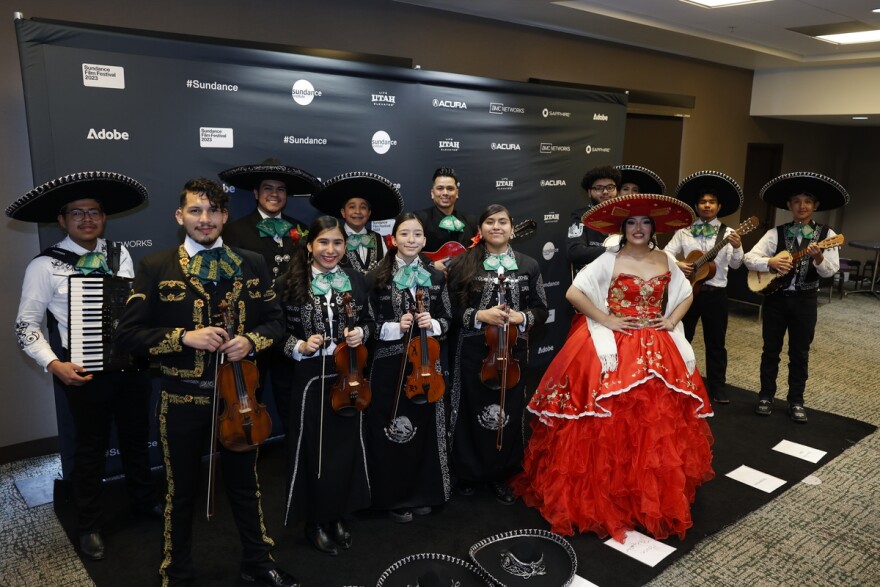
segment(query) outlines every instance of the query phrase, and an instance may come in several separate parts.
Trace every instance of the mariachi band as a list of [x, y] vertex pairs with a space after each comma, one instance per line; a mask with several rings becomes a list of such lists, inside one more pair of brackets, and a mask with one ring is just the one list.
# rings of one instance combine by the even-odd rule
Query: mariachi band
[[[160, 576], [163, 585], [189, 584], [196, 575], [190, 550], [201, 455], [209, 451], [212, 493], [217, 459], [242, 542], [241, 577], [265, 585], [300, 585], [294, 577], [274, 564], [255, 467], [259, 445], [272, 431], [260, 389], [269, 373], [287, 445], [285, 525], [304, 524], [305, 537], [321, 554], [336, 555], [352, 546], [351, 513], [373, 507], [401, 524], [431, 513], [457, 493], [472, 496], [477, 485], [487, 485], [501, 504], [510, 505], [520, 496], [543, 513], [544, 487], [581, 483], [540, 469], [535, 451], [568, 444], [564, 435], [585, 415], [602, 417], [601, 388], [613, 385], [620, 337], [637, 328], [669, 330], [671, 354], [682, 355], [675, 368], [685, 375], [682, 393], [698, 399], [700, 418], [713, 415], [709, 401], [724, 403], [726, 317], [713, 321], [708, 393], [689, 350], [696, 319], [713, 320], [712, 314], [685, 315], [701, 282], [708, 296], [722, 292], [727, 280], [691, 279], [714, 245], [735, 268], [743, 257], [738, 232], [716, 221], [720, 209], [730, 215], [742, 205], [742, 192], [731, 178], [717, 172], [701, 172], [683, 181], [677, 198], [638, 194], [666, 190], [656, 173], [633, 165], [591, 169], [581, 185], [593, 201], [575, 214], [568, 234], [570, 251], [596, 249], [575, 264], [585, 265], [566, 296], [581, 313], [573, 322], [569, 343], [597, 349], [599, 360], [578, 346], [568, 351], [600, 385], [578, 413], [563, 382], [574, 367], [561, 366], [532, 399], [526, 389], [529, 332], [548, 320], [548, 307], [538, 262], [509, 245], [519, 229], [507, 207], [492, 203], [476, 219], [455, 208], [461, 186], [453, 168], [439, 168], [433, 176], [430, 208], [405, 213], [402, 195], [387, 178], [364, 172], [345, 173], [323, 183], [303, 170], [270, 160], [222, 171], [221, 180], [254, 195], [254, 212], [229, 223], [228, 196], [217, 181], [201, 178], [189, 181], [181, 192], [175, 218], [186, 234], [180, 246], [142, 259], [113, 333], [101, 332], [102, 349], [85, 342], [85, 352], [102, 355], [92, 370], [74, 361], [83, 337], [69, 335], [80, 307], [50, 296], [23, 296], [16, 327], [21, 347], [46, 368], [77, 407], [76, 389], [100, 389], [107, 414], [101, 422], [75, 409], [77, 460], [74, 488], [80, 515], [80, 553], [93, 560], [104, 558], [96, 456], [106, 444], [106, 420], [129, 421], [144, 404], [115, 406], [110, 396], [122, 382], [109, 365], [111, 353], [135, 357], [118, 370], [130, 381], [143, 381], [146, 358], [161, 382], [160, 435], [166, 479], [166, 498], [158, 503], [144, 480], [144, 459], [126, 466], [134, 511], [163, 520], [165, 538]], [[57, 221], [69, 237], [36, 259], [25, 284], [29, 292], [46, 281], [47, 291], [65, 291], [74, 277], [132, 277], [128, 252], [101, 238], [107, 215], [136, 208], [146, 202], [146, 190], [132, 178], [100, 171], [65, 176], [33, 190], [7, 209], [7, 216], [27, 221]], [[841, 185], [816, 173], [782, 175], [768, 190], [768, 201], [792, 211], [794, 221], [767, 234], [776, 240], [746, 256], [746, 264], [778, 274], [792, 273], [779, 299], [815, 297], [814, 282], [835, 267], [834, 232], [810, 218], [820, 199], [826, 210], [849, 202]], [[638, 286], [675, 289], [677, 313], [648, 315], [622, 284], [624, 275]], [[782, 334], [762, 363], [762, 394], [756, 413], [768, 415]], [[289, 195], [307, 193], [321, 215], [308, 225], [283, 213]], [[678, 261], [688, 250], [657, 252], [653, 234], [681, 227], [674, 240], [704, 253]], [[39, 328], [39, 318], [48, 311], [67, 338], [49, 346]], [[802, 386], [789, 397], [792, 421], [805, 423]], [[544, 444], [529, 449], [525, 427], [529, 410], [539, 417], [532, 425]], [[602, 535], [622, 533], [593, 519], [575, 524]], [[369, 228], [370, 221], [394, 219], [387, 238]], [[707, 458], [687, 497], [713, 475]], [[639, 281], [658, 267], [668, 275], [667, 282]], [[773, 318], [774, 334], [801, 322]], [[566, 426], [543, 430], [557, 414]], [[793, 350], [803, 361], [805, 383], [807, 347]], [[552, 523], [572, 533], [572, 519]], [[815, 329], [815, 311], [802, 319]], [[705, 425], [693, 434], [712, 439]], [[64, 282], [48, 283], [48, 270]], [[804, 261], [784, 260], [786, 250]]]

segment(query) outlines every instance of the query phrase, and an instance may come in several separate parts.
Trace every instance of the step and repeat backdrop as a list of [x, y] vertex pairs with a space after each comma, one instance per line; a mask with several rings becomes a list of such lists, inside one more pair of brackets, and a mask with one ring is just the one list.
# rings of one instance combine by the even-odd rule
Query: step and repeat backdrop
[[[477, 215], [490, 203], [502, 203], [510, 209], [515, 222], [533, 218], [539, 224], [535, 233], [514, 242], [517, 249], [539, 260], [550, 306], [550, 323], [531, 337], [531, 363], [542, 369], [563, 343], [571, 313], [563, 296], [572, 278], [564, 247], [570, 211], [586, 204], [579, 180], [590, 167], [621, 163], [626, 107], [626, 96], [287, 53], [252, 45], [35, 19], [16, 20], [35, 185], [77, 170], [108, 170], [132, 176], [147, 187], [151, 198], [143, 208], [109, 219], [106, 237], [123, 242], [135, 259], [179, 244], [183, 236], [173, 217], [182, 185], [192, 177], [216, 178], [221, 170], [273, 157], [325, 179], [349, 171], [370, 171], [386, 177], [399, 186], [408, 211], [430, 207], [431, 176], [438, 166], [454, 167], [461, 181], [458, 209]], [[253, 210], [253, 195], [225, 186], [232, 194], [230, 212], [233, 219]], [[307, 222], [317, 215], [305, 197], [290, 198], [286, 212]], [[40, 245], [47, 247], [63, 237], [57, 226], [40, 226]], [[63, 398], [58, 398], [61, 441], [70, 433]], [[8, 194], [6, 206], [21, 194]]]

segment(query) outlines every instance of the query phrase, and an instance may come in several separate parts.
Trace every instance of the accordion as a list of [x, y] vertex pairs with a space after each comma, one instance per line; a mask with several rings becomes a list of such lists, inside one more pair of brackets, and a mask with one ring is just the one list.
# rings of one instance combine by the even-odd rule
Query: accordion
[[130, 354], [117, 352], [113, 344], [114, 334], [129, 295], [131, 279], [103, 276], [88, 276], [75, 274], [69, 276], [68, 311], [68, 340], [69, 360], [91, 372], [104, 371], [118, 371], [134, 366]]

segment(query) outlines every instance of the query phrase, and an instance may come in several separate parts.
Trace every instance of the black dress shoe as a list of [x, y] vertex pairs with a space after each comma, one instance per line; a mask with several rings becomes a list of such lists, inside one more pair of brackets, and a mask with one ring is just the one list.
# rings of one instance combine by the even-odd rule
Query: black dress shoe
[[473, 496], [475, 491], [473, 485], [466, 481], [461, 480], [456, 484], [456, 489], [459, 494], [466, 497]]
[[768, 416], [772, 414], [772, 409], [773, 403], [769, 400], [763, 399], [759, 399], [758, 403], [755, 409], [755, 413], [761, 416]]
[[262, 584], [277, 587], [300, 587], [301, 584], [297, 578], [286, 572], [279, 567], [275, 567], [274, 569], [255, 572], [253, 573], [242, 571], [241, 575], [242, 579], [248, 582], [258, 582]]
[[80, 553], [86, 558], [95, 561], [103, 560], [105, 557], [105, 548], [103, 540], [99, 532], [94, 531], [86, 533], [80, 535], [79, 542]]
[[791, 420], [795, 422], [804, 424], [808, 421], [806, 413], [803, 405], [797, 404], [791, 404], [789, 410], [789, 415]]
[[730, 402], [728, 397], [724, 388], [720, 388], [712, 390], [711, 395], [711, 399], [715, 402], [719, 404], [729, 404]]
[[331, 540], [323, 526], [319, 524], [307, 524], [305, 527], [305, 535], [308, 541], [320, 552], [333, 556], [337, 555], [338, 551], [335, 545]]
[[513, 489], [504, 483], [495, 481], [491, 483], [492, 488], [498, 502], [504, 505], [512, 505], [516, 500]]
[[352, 536], [342, 519], [329, 523], [328, 527], [330, 535], [335, 542], [342, 548], [348, 550], [352, 544]]

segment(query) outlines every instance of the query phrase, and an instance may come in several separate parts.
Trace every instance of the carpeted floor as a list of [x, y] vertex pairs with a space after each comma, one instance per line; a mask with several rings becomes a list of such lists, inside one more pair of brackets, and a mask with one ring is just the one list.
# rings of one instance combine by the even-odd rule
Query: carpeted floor
[[[758, 510], [703, 541], [649, 584], [653, 585], [880, 585], [880, 515], [875, 500], [880, 491], [880, 436], [875, 432], [814, 473], [821, 481], [821, 485], [798, 484]], [[856, 296], [820, 306], [818, 331], [811, 356], [811, 375], [807, 391], [807, 406], [871, 423], [880, 424], [880, 395], [876, 383], [880, 305], [872, 298]], [[0, 466], [0, 585], [93, 585], [66, 538], [50, 505], [26, 509], [12, 482], [16, 478], [58, 473], [57, 455]], [[747, 310], [741, 315], [732, 315], [728, 339], [730, 354], [729, 382], [745, 389], [757, 389], [757, 366], [760, 354], [760, 328], [756, 310]], [[783, 428], [795, 426], [779, 413], [767, 423]], [[745, 420], [742, 433], [746, 437], [759, 421], [755, 416], [754, 425]], [[156, 570], [138, 569], [147, 577]], [[620, 583], [600, 581], [602, 587]], [[697, 340], [698, 357], [703, 349]], [[779, 381], [785, 377], [784, 363]], [[815, 418], [807, 426], [818, 424]]]

